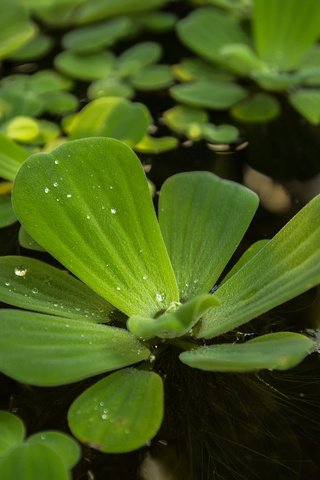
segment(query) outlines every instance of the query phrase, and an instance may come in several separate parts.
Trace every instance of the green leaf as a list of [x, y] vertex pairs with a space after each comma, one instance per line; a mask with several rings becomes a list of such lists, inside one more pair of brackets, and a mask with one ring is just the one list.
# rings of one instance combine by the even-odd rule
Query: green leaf
[[68, 92], [62, 91], [56, 91], [48, 93], [45, 96], [45, 101], [44, 106], [45, 110], [53, 114], [59, 115], [69, 113], [74, 111], [78, 109], [79, 103], [77, 97], [72, 94]]
[[253, 30], [255, 46], [258, 53], [262, 60], [266, 62], [270, 68], [282, 71], [295, 69], [299, 64], [305, 54], [319, 36], [320, 12], [320, 3], [316, 0], [311, 0], [302, 3], [300, 0], [268, 0], [253, 0]]
[[150, 153], [157, 154], [171, 150], [178, 146], [178, 141], [176, 138], [167, 136], [158, 138], [159, 137], [153, 137], [146, 134], [139, 143], [135, 145], [135, 151], [143, 153]]
[[169, 178], [164, 184], [160, 192], [159, 213], [159, 222], [175, 273], [181, 298], [185, 300], [196, 295], [209, 292], [217, 280], [243, 236], [253, 216], [258, 205], [258, 197], [253, 192], [238, 184], [220, 178], [208, 172], [194, 172], [175, 175]]
[[120, 17], [91, 25], [68, 32], [62, 39], [62, 44], [64, 48], [76, 52], [85, 54], [97, 51], [112, 45], [128, 34], [131, 28], [132, 22], [129, 17]]
[[14, 449], [4, 458], [0, 462], [0, 478], [4, 480], [14, 480], [12, 479], [27, 480], [43, 479], [54, 480], [70, 480], [70, 476], [62, 461], [56, 453], [52, 449], [45, 446], [44, 445], [32, 444], [31, 445], [26, 443], [19, 446]]
[[207, 346], [184, 352], [179, 356], [180, 360], [189, 366], [203, 370], [223, 372], [247, 372], [256, 371], [261, 369], [278, 370], [285, 370], [293, 367], [300, 363], [314, 348], [314, 342], [305, 336], [300, 334], [288, 332], [279, 332], [265, 335], [258, 337], [241, 344], [222, 344]]
[[24, 161], [29, 155], [29, 153], [5, 135], [0, 132], [0, 177], [1, 177], [7, 180], [14, 180], [15, 176], [21, 165]]
[[0, 343], [0, 371], [18, 381], [39, 386], [51, 386], [62, 385], [78, 381], [101, 373], [120, 368], [139, 362], [147, 358], [151, 352], [126, 330], [94, 323], [19, 310], [2, 309], [0, 313], [1, 334]]
[[0, 300], [5, 303], [30, 310], [51, 314], [63, 317], [96, 322], [108, 322], [114, 308], [84, 284], [66, 272], [35, 259], [19, 256], [1, 256], [0, 261]]
[[280, 105], [277, 99], [273, 96], [269, 94], [260, 92], [262, 93], [257, 93], [233, 106], [231, 110], [231, 115], [237, 120], [241, 122], [248, 123], [262, 123], [270, 121], [276, 118], [280, 115], [281, 109]]
[[304, 117], [313, 125], [318, 125], [320, 122], [320, 89], [299, 89], [289, 94], [289, 100], [292, 106]]
[[320, 202], [320, 196], [317, 196], [308, 204], [271, 240], [248, 262], [234, 275], [219, 288], [215, 294], [221, 303], [219, 306], [205, 312], [197, 337], [211, 338], [233, 329], [245, 323], [263, 313], [317, 285], [320, 281], [320, 226], [319, 222]]
[[42, 252], [46, 250], [42, 247], [36, 242], [33, 239], [28, 233], [23, 226], [20, 226], [18, 237], [19, 243], [23, 248], [29, 249]]
[[39, 133], [39, 126], [36, 120], [28, 116], [16, 116], [10, 120], [3, 126], [3, 130], [9, 139], [15, 140], [24, 143], [32, 143], [33, 140], [35, 140]]
[[234, 44], [228, 44], [221, 48], [220, 54], [227, 66], [239, 74], [245, 76], [250, 75], [251, 70], [262, 70], [267, 68], [264, 62], [263, 62], [257, 57], [255, 53], [250, 46], [242, 43], [238, 43]]
[[156, 336], [162, 338], [175, 338], [186, 334], [191, 331], [193, 327], [204, 313], [205, 311], [218, 304], [215, 297], [211, 295], [201, 295], [196, 297], [184, 304], [180, 305], [174, 304], [162, 315], [156, 318], [149, 318], [138, 315], [133, 316], [128, 319], [127, 324], [128, 329], [136, 336], [139, 338], [143, 338], [146, 340]]
[[11, 225], [17, 221], [17, 219], [13, 210], [11, 200], [11, 195], [0, 195], [0, 228], [5, 227]]
[[68, 435], [64, 433], [56, 431], [44, 431], [31, 435], [27, 440], [27, 444], [40, 444], [52, 449], [59, 457], [63, 462], [66, 468], [70, 469], [74, 467], [80, 459], [81, 455], [81, 451], [79, 446], [77, 442], [72, 438]]
[[258, 241], [254, 243], [247, 249], [236, 263], [224, 278], [220, 285], [224, 283], [236, 273], [248, 262], [267, 244], [269, 240], [265, 239]]
[[53, 43], [52, 39], [45, 35], [38, 33], [25, 43], [21, 47], [10, 54], [10, 60], [22, 62], [22, 61], [27, 62], [32, 60], [36, 60], [48, 54], [52, 47]]
[[64, 77], [53, 70], [41, 70], [30, 77], [29, 77], [31, 88], [37, 95], [44, 95], [45, 100], [48, 93], [64, 90], [70, 90], [74, 84], [71, 80]]
[[162, 54], [162, 50], [161, 46], [157, 43], [153, 42], [142, 42], [128, 49], [118, 57], [117, 62], [117, 73], [122, 77], [130, 76], [133, 75], [143, 68], [144, 68], [157, 62], [160, 58]]
[[143, 68], [130, 77], [130, 81], [131, 85], [138, 90], [145, 91], [149, 91], [167, 88], [174, 83], [174, 77], [172, 72], [170, 66], [166, 65], [152, 65]]
[[54, 60], [55, 67], [64, 74], [74, 79], [85, 81], [89, 81], [106, 78], [111, 73], [114, 65], [114, 55], [110, 52], [99, 52], [86, 55], [81, 54], [71, 51], [64, 51], [56, 56]]
[[113, 139], [96, 138], [79, 140], [61, 145], [51, 153], [33, 155], [20, 169], [14, 185], [14, 207], [17, 215], [31, 236], [71, 271], [95, 291], [129, 316], [138, 313], [152, 316], [179, 299], [173, 272], [157, 221], [144, 172], [138, 158], [127, 146]]
[[11, 449], [13, 447], [20, 444], [24, 440], [25, 434], [25, 429], [24, 424], [20, 418], [13, 414], [5, 411], [0, 411], [0, 463], [1, 461], [1, 457], [5, 456]]
[[179, 105], [164, 112], [163, 116], [163, 120], [165, 124], [174, 131], [180, 134], [184, 134], [189, 137], [195, 140], [199, 139], [202, 134], [202, 125], [209, 121], [209, 116], [205, 110]]
[[175, 25], [177, 20], [177, 16], [171, 12], [161, 11], [156, 11], [151, 13], [140, 15], [139, 20], [140, 24], [145, 28], [153, 32], [160, 33], [169, 31], [173, 29]]
[[163, 387], [161, 377], [154, 372], [132, 369], [132, 368], [116, 372], [101, 380], [89, 388], [74, 401], [69, 410], [68, 420], [71, 431], [79, 440], [107, 453], [118, 453], [127, 452], [141, 447], [156, 434], [161, 424], [163, 416]]
[[230, 44], [248, 43], [246, 36], [239, 26], [238, 22], [231, 16], [209, 7], [207, 8], [199, 8], [190, 14], [185, 18], [179, 21], [177, 25], [177, 32], [180, 39], [183, 43], [193, 51], [204, 58], [214, 63], [219, 63], [228, 67], [228, 63], [224, 59], [220, 52], [223, 46]]
[[181, 60], [179, 64], [173, 65], [173, 71], [177, 79], [181, 82], [197, 81], [206, 80], [231, 81], [235, 78], [229, 73], [221, 69], [206, 62], [199, 58], [187, 58]]
[[36, 27], [30, 20], [26, 9], [24, 8], [16, 2], [12, 2], [9, 0], [2, 0], [0, 22], [0, 60], [9, 56], [16, 50], [23, 46], [27, 41], [31, 39], [36, 32]]
[[132, 98], [134, 95], [134, 89], [130, 85], [119, 79], [107, 78], [108, 79], [103, 79], [92, 82], [88, 89], [88, 95], [89, 99], [93, 100], [102, 97], [115, 97]]
[[141, 140], [146, 132], [151, 118], [148, 110], [142, 103], [133, 103], [123, 98], [107, 97], [103, 97], [93, 101], [88, 104], [77, 114], [73, 118], [66, 129], [70, 139], [75, 139], [92, 136], [106, 136], [118, 139], [126, 143], [130, 146], [133, 146]]
[[247, 96], [247, 91], [239, 85], [227, 82], [211, 81], [201, 81], [197, 82], [174, 86], [170, 89], [170, 93], [173, 98], [178, 101], [194, 107], [200, 107], [217, 110], [222, 110], [227, 109]]
[[235, 142], [239, 136], [239, 130], [232, 125], [228, 125], [228, 124], [216, 126], [215, 124], [207, 123], [202, 126], [202, 134], [203, 138], [210, 142], [219, 143], [226, 143], [226, 144]]

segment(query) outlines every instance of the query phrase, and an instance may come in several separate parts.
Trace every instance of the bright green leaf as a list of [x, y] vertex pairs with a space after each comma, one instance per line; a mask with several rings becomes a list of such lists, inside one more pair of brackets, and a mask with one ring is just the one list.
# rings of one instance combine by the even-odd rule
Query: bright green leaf
[[164, 112], [163, 116], [163, 120], [165, 124], [174, 131], [180, 134], [183, 134], [197, 141], [202, 135], [202, 130], [203, 124], [209, 121], [209, 116], [205, 110], [195, 108], [181, 105], [178, 105]]
[[72, 438], [68, 435], [64, 433], [56, 431], [44, 431], [31, 435], [27, 440], [27, 444], [40, 444], [50, 448], [58, 455], [65, 465], [66, 468], [69, 469], [73, 468], [80, 459], [81, 455], [81, 451], [79, 446], [77, 442]]
[[131, 368], [116, 372], [101, 380], [89, 388], [74, 401], [70, 408], [68, 415], [68, 420], [71, 431], [79, 440], [104, 452], [113, 453], [127, 452], [141, 447], [156, 434], [161, 424], [163, 416], [163, 387], [161, 377], [153, 372], [135, 369]]
[[5, 456], [9, 450], [22, 442], [25, 436], [25, 428], [23, 423], [21, 419], [15, 415], [9, 412], [4, 411], [0, 411], [0, 463], [1, 461], [1, 457]]
[[222, 179], [208, 172], [194, 172], [175, 175], [169, 178], [164, 184], [160, 192], [159, 211], [159, 222], [175, 273], [181, 298], [186, 299], [202, 293], [208, 293], [215, 283], [241, 240], [253, 216], [258, 205], [258, 198], [253, 192], [238, 184]]
[[224, 278], [220, 285], [221, 285], [227, 281], [232, 276], [249, 261], [267, 244], [269, 240], [265, 239], [253, 243], [248, 249], [247, 249], [236, 263]]
[[37, 34], [28, 41], [22, 45], [19, 49], [10, 54], [10, 59], [16, 61], [22, 62], [23, 61], [27, 61], [36, 60], [47, 55], [52, 47], [53, 43], [51, 38], [45, 35], [41, 34]]
[[0, 343], [0, 371], [18, 381], [39, 386], [53, 386], [67, 384], [105, 372], [121, 368], [146, 359], [150, 353], [148, 349], [131, 334], [125, 330], [94, 323], [19, 310], [2, 309], [0, 313], [1, 334]]
[[46, 99], [46, 95], [49, 93], [55, 92], [63, 90], [71, 90], [73, 83], [71, 80], [64, 77], [53, 70], [41, 70], [30, 77], [29, 77], [31, 88], [37, 95], [45, 95], [44, 99]]
[[320, 12], [320, 4], [318, 0], [309, 0], [305, 2], [298, 0], [260, 0], [253, 0], [253, 31], [256, 50], [263, 61], [267, 63], [271, 69], [280, 70], [292, 70], [296, 68], [308, 50], [319, 36]]
[[203, 138], [210, 142], [217, 143], [226, 143], [226, 144], [235, 142], [239, 136], [239, 130], [235, 126], [226, 124], [217, 126], [210, 123], [207, 123], [203, 125], [201, 130]]
[[248, 262], [234, 275], [220, 287], [215, 294], [221, 303], [218, 307], [207, 311], [204, 316], [197, 336], [207, 338], [216, 336], [233, 329], [245, 323], [263, 313], [317, 285], [320, 281], [320, 226], [319, 222], [320, 202], [319, 195], [308, 204], [271, 240]]
[[63, 317], [96, 322], [108, 322], [114, 307], [108, 303], [85, 285], [66, 272], [35, 259], [18, 256], [1, 256], [0, 261], [0, 300], [5, 303], [29, 310], [51, 314]]
[[156, 318], [149, 318], [138, 315], [133, 316], [128, 319], [127, 324], [128, 329], [136, 336], [139, 338], [149, 339], [153, 337], [168, 338], [175, 338], [186, 334], [191, 331], [193, 327], [206, 310], [218, 304], [215, 297], [211, 295], [201, 295], [196, 297], [184, 304], [180, 305], [173, 304], [164, 314]]
[[135, 151], [143, 153], [150, 153], [157, 154], [171, 150], [177, 147], [178, 143], [177, 139], [173, 137], [153, 137], [146, 134], [139, 143], [135, 145]]
[[13, 52], [21, 47], [36, 34], [36, 27], [30, 20], [26, 9], [22, 7], [19, 3], [8, 0], [2, 0], [1, 6], [0, 27], [0, 59], [10, 56]]
[[279, 332], [265, 335], [258, 337], [241, 344], [222, 344], [207, 346], [184, 352], [179, 357], [182, 362], [192, 367], [204, 370], [223, 372], [247, 372], [256, 371], [261, 369], [278, 370], [285, 370], [294, 367], [304, 359], [314, 348], [314, 342], [305, 336], [300, 334], [288, 332]]
[[77, 114], [73, 118], [66, 129], [70, 139], [75, 139], [92, 136], [103, 136], [115, 138], [124, 142], [131, 146], [133, 146], [141, 140], [146, 132], [151, 118], [148, 110], [142, 103], [132, 103], [124, 98], [112, 97], [101, 97], [91, 102], [87, 105]]
[[320, 89], [299, 89], [289, 94], [289, 100], [293, 107], [304, 117], [313, 125], [318, 125], [320, 122]]
[[227, 109], [247, 96], [247, 91], [241, 86], [229, 82], [209, 81], [199, 81], [199, 82], [177, 85], [170, 89], [170, 93], [173, 98], [178, 101], [194, 107], [200, 107], [217, 110], [222, 110]]
[[[113, 139], [97, 138], [64, 143], [50, 154], [35, 154], [21, 168], [16, 179], [14, 189], [14, 207], [17, 215], [31, 236], [71, 271], [95, 291], [129, 316], [138, 313], [152, 316], [178, 299], [176, 283], [156, 218], [146, 179], [141, 165], [135, 154], [125, 145]], [[67, 233], [61, 237], [61, 231]]]
[[0, 462], [0, 478], [4, 480], [11, 480], [15, 479], [24, 480], [34, 480], [38, 479], [55, 480], [70, 480], [70, 476], [62, 461], [56, 453], [52, 449], [42, 445], [25, 443], [19, 446], [14, 449], [4, 458]]
[[1, 133], [0, 134], [0, 177], [1, 177], [7, 180], [14, 180], [15, 176], [21, 165], [24, 161], [29, 155], [29, 153], [9, 138]]
[[231, 111], [231, 115], [237, 120], [241, 122], [248, 123], [262, 123], [270, 121], [276, 118], [280, 115], [281, 109], [280, 105], [277, 99], [273, 96], [269, 94], [260, 92], [255, 94], [248, 98], [243, 100], [237, 104], [232, 107]]

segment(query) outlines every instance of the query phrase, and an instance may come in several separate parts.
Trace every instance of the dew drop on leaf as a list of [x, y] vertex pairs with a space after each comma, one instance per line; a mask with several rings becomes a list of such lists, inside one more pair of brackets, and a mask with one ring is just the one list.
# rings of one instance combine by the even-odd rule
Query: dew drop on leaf
[[15, 266], [14, 272], [16, 276], [23, 277], [26, 275], [27, 271], [27, 269], [25, 267], [21, 266], [17, 266], [16, 268]]
[[111, 212], [112, 214], [116, 214], [117, 210], [116, 208], [111, 208]]
[[49, 191], [50, 191], [48, 187], [45, 187], [44, 191], [45, 193], [49, 193]]

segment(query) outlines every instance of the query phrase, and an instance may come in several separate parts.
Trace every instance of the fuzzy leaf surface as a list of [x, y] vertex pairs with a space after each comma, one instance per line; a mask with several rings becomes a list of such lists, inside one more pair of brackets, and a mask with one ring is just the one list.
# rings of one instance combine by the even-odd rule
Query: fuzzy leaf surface
[[72, 432], [79, 440], [107, 453], [116, 453], [127, 452], [141, 447], [156, 434], [161, 424], [163, 416], [163, 386], [161, 377], [153, 372], [130, 368], [112, 374], [90, 387], [74, 401], [69, 410], [68, 417], [69, 426]]
[[279, 370], [285, 370], [293, 367], [302, 361], [314, 348], [314, 342], [305, 336], [300, 334], [288, 332], [279, 332], [261, 336], [242, 344], [219, 344], [184, 352], [179, 357], [182, 362], [192, 367], [204, 370], [222, 372], [247, 372], [256, 371], [260, 369]]
[[143, 169], [136, 155], [125, 145], [113, 139], [96, 138], [79, 140], [62, 145], [51, 153], [33, 155], [20, 170], [14, 186], [14, 208], [20, 220], [33, 238], [87, 285], [117, 308], [129, 316], [135, 314], [152, 315], [168, 307], [172, 301], [179, 301], [176, 282], [156, 217]]
[[174, 270], [178, 285], [181, 299], [185, 300], [202, 293], [207, 293], [213, 287], [243, 236], [250, 223], [258, 205], [258, 197], [250, 190], [233, 182], [222, 180], [218, 177], [208, 172], [194, 172], [174, 175], [166, 181], [161, 189], [159, 207], [159, 219], [160, 225]]
[[279, 233], [272, 239], [247, 263], [215, 292], [221, 304], [205, 313], [197, 336], [207, 338], [213, 337], [231, 330], [245, 323], [263, 313], [317, 285], [320, 281], [320, 225], [319, 221], [320, 207], [320, 195], [311, 201], [281, 229]]
[[108, 371], [127, 366], [147, 358], [150, 351], [126, 330], [93, 323], [19, 310], [2, 309], [0, 313], [1, 336], [0, 341], [0, 371], [5, 374], [19, 381], [33, 385], [42, 386], [53, 386], [67, 384]]
[[102, 323], [110, 321], [110, 314], [115, 308], [96, 294], [84, 284], [66, 272], [35, 259], [21, 256], [1, 256], [0, 261], [0, 301], [21, 308], [68, 318]]

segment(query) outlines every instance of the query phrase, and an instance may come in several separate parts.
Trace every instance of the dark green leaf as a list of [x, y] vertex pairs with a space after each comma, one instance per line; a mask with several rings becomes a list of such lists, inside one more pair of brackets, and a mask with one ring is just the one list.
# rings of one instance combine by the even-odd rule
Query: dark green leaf
[[232, 115], [236, 120], [247, 123], [255, 123], [266, 122], [270, 121], [274, 119], [280, 115], [281, 108], [279, 103], [277, 99], [272, 95], [261, 92], [241, 101], [241, 102], [233, 106], [231, 112]]

